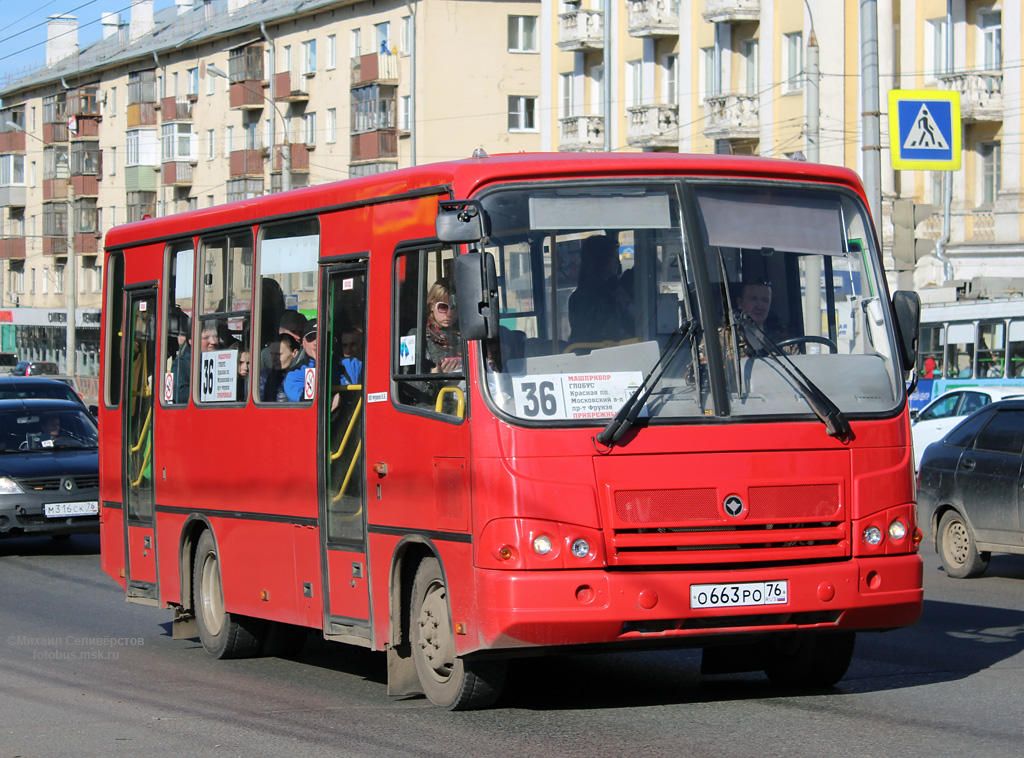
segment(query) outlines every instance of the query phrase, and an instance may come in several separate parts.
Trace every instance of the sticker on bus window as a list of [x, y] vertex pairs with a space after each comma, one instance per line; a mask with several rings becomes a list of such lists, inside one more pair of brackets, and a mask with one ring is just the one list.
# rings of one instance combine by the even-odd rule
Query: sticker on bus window
[[164, 398], [165, 402], [173, 402], [174, 398], [174, 376], [173, 372], [166, 372], [164, 379]]
[[354, 289], [354, 278], [347, 278], [342, 280], [342, 290], [345, 291]]
[[416, 346], [416, 335], [408, 335], [400, 338], [400, 355], [399, 366], [411, 366], [415, 365]]
[[[527, 375], [514, 378], [514, 392], [517, 415], [527, 419], [568, 420], [579, 420], [609, 418], [615, 415], [643, 379], [642, 371], [621, 372]], [[643, 409], [640, 415], [646, 416], [647, 410]]]
[[201, 360], [201, 377], [200, 400], [204, 402], [232, 402], [236, 400], [237, 384], [238, 349], [229, 350], [213, 350], [202, 353]]
[[315, 367], [307, 367], [304, 374], [303, 395], [303, 400], [310, 400], [314, 398], [315, 382]]

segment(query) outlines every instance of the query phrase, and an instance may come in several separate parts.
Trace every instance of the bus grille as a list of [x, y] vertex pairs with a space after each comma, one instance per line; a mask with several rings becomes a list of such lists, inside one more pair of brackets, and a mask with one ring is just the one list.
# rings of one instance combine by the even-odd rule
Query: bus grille
[[[734, 564], [789, 562], [843, 558], [850, 554], [849, 524], [840, 496], [840, 484], [829, 483], [776, 486], [751, 486], [745, 492], [723, 493], [713, 487], [653, 490], [618, 490], [614, 492], [610, 533], [609, 563], [620, 566]], [[745, 503], [744, 512], [738, 516], [727, 515], [722, 503], [729, 494], [738, 494]]]

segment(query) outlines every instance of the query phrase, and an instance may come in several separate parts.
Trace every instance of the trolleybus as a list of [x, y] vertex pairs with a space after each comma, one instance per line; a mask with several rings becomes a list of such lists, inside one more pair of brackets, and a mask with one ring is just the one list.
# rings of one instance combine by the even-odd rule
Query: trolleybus
[[102, 566], [132, 601], [172, 611], [174, 637], [199, 637], [207, 652], [222, 659], [294, 650], [309, 633], [386, 653], [388, 692], [458, 709], [487, 706], [499, 696], [510, 657], [569, 650], [699, 647], [705, 672], [756, 670], [783, 684], [828, 686], [847, 672], [856, 634], [915, 624], [923, 606], [906, 385], [915, 360], [918, 310], [913, 294], [889, 295], [863, 191], [854, 173], [841, 168], [731, 156], [520, 154], [421, 166], [128, 224], [106, 235], [100, 430]]

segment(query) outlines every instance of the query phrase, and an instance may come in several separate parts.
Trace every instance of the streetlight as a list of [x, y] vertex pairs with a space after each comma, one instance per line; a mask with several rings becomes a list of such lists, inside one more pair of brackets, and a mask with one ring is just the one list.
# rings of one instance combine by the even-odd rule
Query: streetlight
[[[275, 113], [281, 118], [283, 127], [282, 132], [284, 139], [281, 152], [282, 158], [282, 191], [289, 191], [291, 188], [291, 156], [289, 138], [287, 131], [287, 122], [273, 101], [266, 97], [262, 92], [257, 92], [272, 108]], [[229, 79], [228, 75], [213, 64], [207, 63], [206, 68], [207, 73], [217, 77]], [[273, 144], [270, 149], [273, 150]]]
[[[66, 159], [67, 181], [66, 203], [67, 207], [66, 232], [67, 259], [65, 283], [66, 297], [66, 345], [65, 370], [68, 375], [74, 377], [77, 369], [76, 338], [77, 282], [76, 272], [73, 217], [74, 211], [74, 186], [71, 180], [70, 161], [70, 145]], [[21, 125], [9, 120], [4, 123], [9, 128], [21, 132], [47, 146], [45, 141], [27, 132]]]

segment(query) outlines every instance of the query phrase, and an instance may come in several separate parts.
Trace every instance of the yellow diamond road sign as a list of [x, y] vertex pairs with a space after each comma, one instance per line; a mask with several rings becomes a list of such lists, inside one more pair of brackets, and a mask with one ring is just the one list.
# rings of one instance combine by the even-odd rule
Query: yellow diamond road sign
[[915, 90], [890, 90], [889, 95], [889, 121], [890, 149], [893, 169], [902, 170], [958, 170], [961, 165], [961, 132], [960, 93], [956, 91]]

